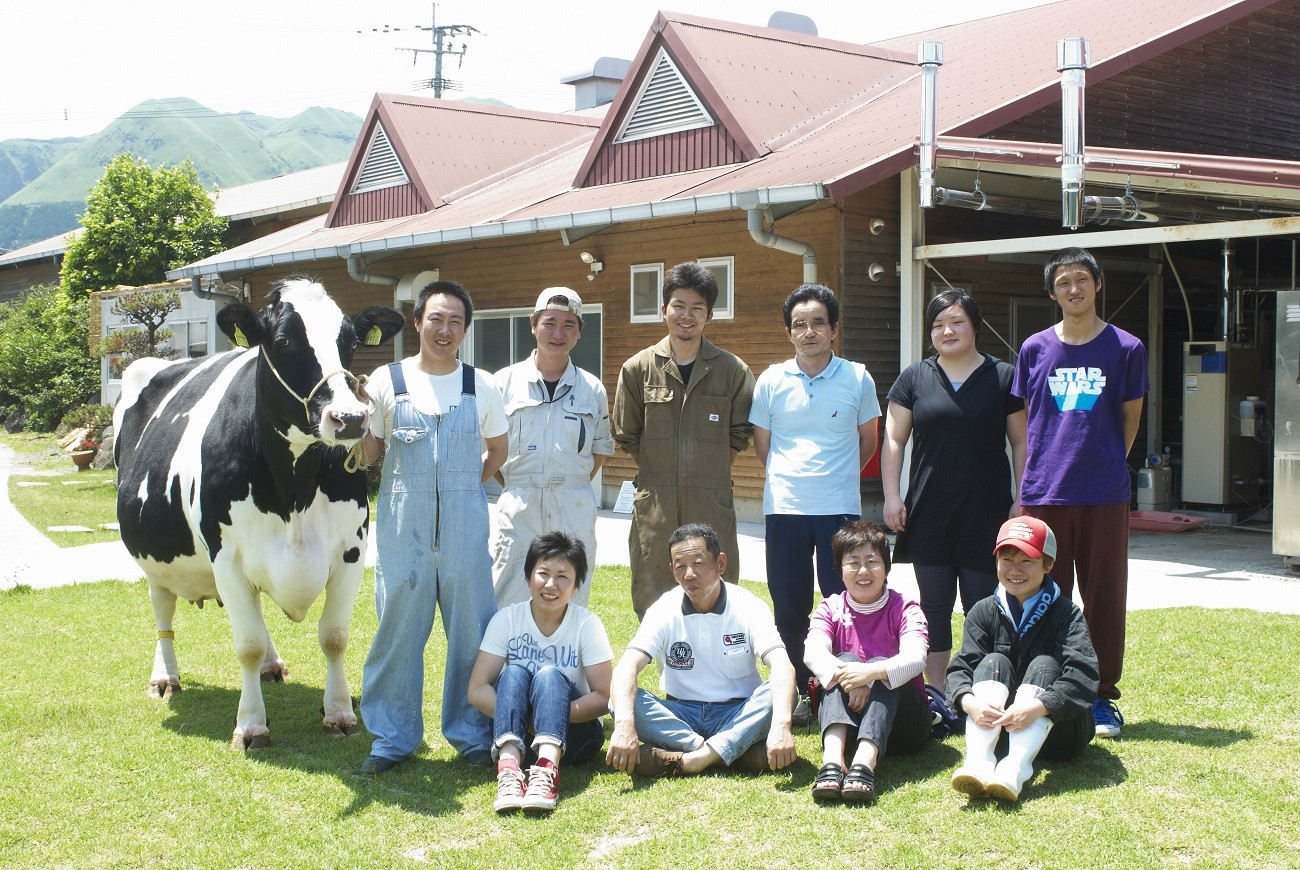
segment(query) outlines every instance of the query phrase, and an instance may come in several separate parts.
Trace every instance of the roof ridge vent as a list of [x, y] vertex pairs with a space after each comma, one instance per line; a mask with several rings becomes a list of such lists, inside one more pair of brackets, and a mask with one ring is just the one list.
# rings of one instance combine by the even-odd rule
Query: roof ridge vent
[[377, 121], [360, 171], [351, 193], [360, 193], [407, 184], [410, 180], [381, 122]]
[[714, 122], [704, 105], [687, 82], [665, 49], [661, 47], [623, 125], [613, 142], [624, 142], [693, 129], [712, 126]]

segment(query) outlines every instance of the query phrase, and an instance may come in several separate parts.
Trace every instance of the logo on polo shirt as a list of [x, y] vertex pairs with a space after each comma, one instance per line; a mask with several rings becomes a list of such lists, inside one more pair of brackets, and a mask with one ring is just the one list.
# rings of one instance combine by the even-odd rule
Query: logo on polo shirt
[[1099, 367], [1060, 367], [1048, 379], [1049, 389], [1060, 411], [1074, 410], [1083, 411], [1090, 411], [1104, 390], [1107, 380]]
[[725, 634], [722, 639], [724, 646], [743, 646], [746, 642], [746, 636], [742, 631], [741, 633]]
[[679, 641], [671, 644], [666, 657], [666, 666], [676, 670], [686, 670], [693, 669], [694, 660], [690, 643], [683, 641]]

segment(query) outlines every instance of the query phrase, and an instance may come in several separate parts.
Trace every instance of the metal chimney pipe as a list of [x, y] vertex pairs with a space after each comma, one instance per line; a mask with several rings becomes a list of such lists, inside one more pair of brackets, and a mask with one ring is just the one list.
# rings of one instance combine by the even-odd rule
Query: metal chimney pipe
[[1057, 68], [1061, 75], [1062, 105], [1062, 147], [1061, 170], [1062, 194], [1062, 225], [1075, 230], [1083, 223], [1084, 155], [1084, 89], [1086, 82], [1086, 71], [1090, 65], [1089, 41], [1085, 38], [1067, 38], [1059, 41], [1057, 46], [1058, 60]]
[[1129, 193], [1119, 197], [1109, 196], [1083, 196], [1082, 201], [1081, 212], [1085, 213], [1088, 220], [1094, 222], [1117, 220], [1128, 222], [1136, 221], [1142, 218], [1140, 202]]
[[957, 191], [944, 188], [937, 188], [934, 192], [936, 205], [954, 206], [977, 210], [985, 210], [988, 206], [988, 198], [981, 190], [977, 189], [972, 192]]
[[918, 62], [922, 69], [922, 98], [919, 167], [919, 204], [921, 208], [932, 208], [936, 204], [934, 193], [935, 187], [937, 124], [937, 71], [942, 62], [942, 43], [937, 41], [924, 41], [918, 44]]

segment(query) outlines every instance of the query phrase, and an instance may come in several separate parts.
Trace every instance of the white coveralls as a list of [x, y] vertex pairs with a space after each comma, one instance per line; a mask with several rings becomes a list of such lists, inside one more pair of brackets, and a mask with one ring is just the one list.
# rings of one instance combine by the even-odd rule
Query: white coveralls
[[496, 504], [497, 531], [493, 549], [493, 579], [498, 609], [530, 599], [524, 568], [526, 553], [533, 538], [546, 531], [563, 531], [581, 540], [587, 552], [588, 572], [571, 601], [583, 607], [587, 603], [596, 554], [595, 528], [597, 505], [590, 483], [595, 454], [610, 455], [615, 451], [609, 424], [607, 392], [599, 379], [569, 362], [551, 399], [536, 365], [534, 352], [529, 358], [495, 373], [509, 425], [509, 454], [501, 470], [506, 485]]

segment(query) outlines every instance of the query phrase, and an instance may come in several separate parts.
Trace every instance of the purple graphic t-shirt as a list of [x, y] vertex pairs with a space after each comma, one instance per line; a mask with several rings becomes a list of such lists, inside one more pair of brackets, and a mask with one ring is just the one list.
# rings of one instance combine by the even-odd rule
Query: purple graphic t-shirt
[[1149, 389], [1146, 354], [1142, 343], [1134, 336], [1108, 323], [1097, 337], [1082, 346], [1062, 343], [1053, 326], [1026, 339], [1017, 357], [1012, 393], [1025, 399], [1028, 412], [1028, 452], [1020, 496], [1023, 505], [1071, 505], [1128, 503], [1131, 491], [1124, 439], [1123, 403], [1143, 396]]

